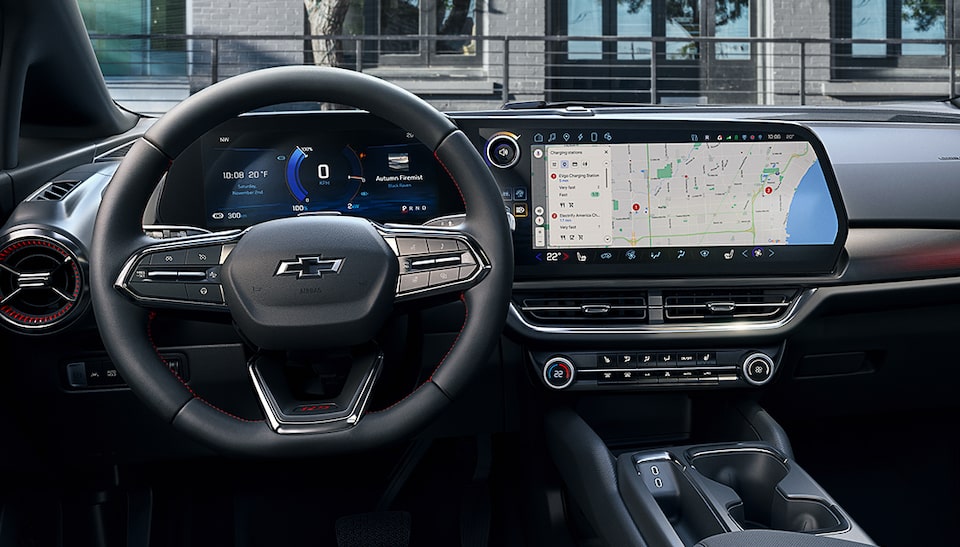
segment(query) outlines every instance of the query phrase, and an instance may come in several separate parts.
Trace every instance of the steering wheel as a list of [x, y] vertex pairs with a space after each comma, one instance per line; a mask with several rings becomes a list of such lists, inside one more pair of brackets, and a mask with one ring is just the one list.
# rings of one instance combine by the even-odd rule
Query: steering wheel
[[[434, 418], [463, 389], [497, 342], [504, 324], [513, 270], [512, 241], [500, 194], [487, 166], [469, 140], [448, 118], [411, 93], [373, 77], [340, 69], [313, 67], [282, 67], [262, 70], [231, 78], [193, 95], [168, 112], [135, 143], [125, 157], [104, 194], [96, 221], [91, 250], [92, 301], [101, 336], [110, 356], [128, 385], [151, 409], [182, 432], [225, 453], [258, 456], [302, 456], [361, 450], [410, 436]], [[361, 108], [410, 132], [431, 150], [456, 184], [465, 206], [465, 220], [457, 227], [380, 225], [362, 218], [332, 215], [301, 216], [264, 222], [247, 229], [158, 241], [145, 236], [141, 220], [149, 199], [175, 157], [206, 132], [233, 117], [258, 108], [297, 101], [331, 102]], [[292, 396], [278, 363], [267, 358], [251, 359], [247, 369], [263, 410], [264, 420], [242, 419], [206, 401], [162, 361], [149, 333], [150, 313], [163, 308], [228, 312], [244, 338], [260, 350], [328, 350], [349, 347], [353, 363], [341, 396], [336, 401], [303, 401]], [[427, 381], [387, 409], [369, 412], [366, 406], [384, 358], [373, 340], [396, 302], [431, 297], [440, 293], [459, 294], [465, 306], [465, 320], [455, 342]]]

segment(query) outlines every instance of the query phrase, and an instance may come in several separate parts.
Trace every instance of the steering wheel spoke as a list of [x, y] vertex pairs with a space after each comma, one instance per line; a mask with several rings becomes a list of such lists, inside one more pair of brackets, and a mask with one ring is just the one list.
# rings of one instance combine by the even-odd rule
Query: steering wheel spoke
[[391, 225], [380, 229], [382, 235], [396, 255], [399, 263], [399, 274], [396, 290], [396, 301], [400, 302], [431, 297], [440, 294], [463, 291], [479, 283], [490, 269], [489, 261], [476, 241], [467, 232], [454, 228]]
[[[370, 343], [339, 353], [325, 354], [321, 359], [312, 354], [310, 358], [321, 362], [300, 363], [292, 365], [284, 353], [273, 352], [260, 355], [250, 361], [248, 371], [268, 424], [276, 432], [282, 434], [322, 433], [351, 428], [358, 423], [366, 410], [367, 404], [383, 364], [383, 354], [376, 345]], [[318, 379], [313, 377], [316, 367], [322, 367], [322, 375], [339, 381], [333, 386], [325, 386], [319, 390], [311, 391], [296, 383], [319, 384]], [[307, 370], [310, 378], [296, 378], [297, 374], [291, 370]]]
[[224, 300], [221, 279], [221, 266], [242, 236], [240, 230], [216, 234], [207, 234], [162, 242], [140, 248], [126, 260], [115, 283], [115, 288], [143, 307], [154, 308], [189, 309], [212, 311], [229, 311]]

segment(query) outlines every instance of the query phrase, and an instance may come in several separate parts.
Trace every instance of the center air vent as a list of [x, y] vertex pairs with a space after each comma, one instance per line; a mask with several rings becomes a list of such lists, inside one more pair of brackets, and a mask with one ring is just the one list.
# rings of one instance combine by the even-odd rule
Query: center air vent
[[785, 314], [798, 294], [796, 289], [715, 289], [663, 290], [663, 300], [664, 320], [669, 323], [690, 322], [709, 322], [739, 320], [753, 320], [776, 319]]
[[32, 236], [14, 237], [0, 247], [0, 318], [8, 325], [18, 329], [34, 331], [53, 327], [74, 316], [79, 307], [83, 288], [81, 267], [75, 254], [62, 243], [50, 237]]
[[516, 299], [521, 311], [532, 322], [544, 324], [566, 324], [595, 325], [630, 323], [634, 324], [647, 322], [647, 302], [645, 292], [641, 291], [612, 293], [593, 292], [588, 295], [561, 292], [521, 296]]

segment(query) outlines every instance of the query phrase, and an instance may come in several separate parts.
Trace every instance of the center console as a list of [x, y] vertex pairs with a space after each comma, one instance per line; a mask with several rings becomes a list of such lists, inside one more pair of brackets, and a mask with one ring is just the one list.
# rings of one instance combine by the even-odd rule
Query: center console
[[793, 460], [787, 436], [770, 417], [757, 408], [749, 420], [759, 440], [724, 442], [612, 451], [587, 422], [571, 409], [551, 411], [546, 418], [546, 433], [551, 456], [573, 498], [596, 533], [608, 544], [675, 547], [706, 545], [770, 545], [772, 541], [797, 547], [875, 545], [869, 537], [824, 489]]

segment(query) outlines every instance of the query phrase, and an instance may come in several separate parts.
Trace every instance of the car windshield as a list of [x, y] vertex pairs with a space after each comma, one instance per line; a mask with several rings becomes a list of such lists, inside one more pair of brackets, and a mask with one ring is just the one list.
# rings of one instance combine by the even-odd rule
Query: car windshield
[[953, 24], [954, 4], [945, 0], [837, 0], [828, 6], [820, 0], [568, 0], [555, 1], [446, 0], [78, 0], [107, 85], [118, 102], [139, 113], [160, 114], [190, 94], [225, 78], [267, 66], [311, 64], [342, 67], [375, 75], [406, 88], [444, 110], [496, 109], [506, 103], [618, 103], [672, 105], [734, 104], [757, 105], [826, 105], [951, 98], [955, 89]]

